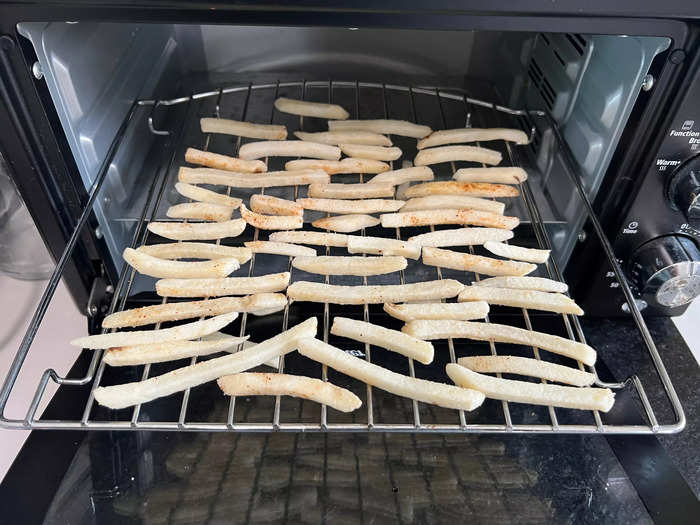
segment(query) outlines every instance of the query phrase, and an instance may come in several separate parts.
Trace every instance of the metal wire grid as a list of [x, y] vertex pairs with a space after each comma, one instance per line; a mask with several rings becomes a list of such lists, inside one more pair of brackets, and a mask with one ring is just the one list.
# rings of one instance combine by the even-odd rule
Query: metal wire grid
[[[594, 424], [561, 424], [554, 407], [548, 407], [549, 424], [514, 424], [509, 403], [501, 402], [504, 424], [468, 422], [464, 411], [458, 411], [459, 423], [422, 423], [418, 402], [412, 401], [412, 423], [379, 423], [375, 421], [372, 386], [367, 385], [366, 423], [349, 422], [329, 423], [326, 406], [322, 404], [319, 422], [280, 422], [280, 396], [276, 397], [272, 422], [234, 422], [236, 399], [231, 397], [226, 422], [186, 422], [190, 390], [184, 391], [177, 421], [147, 421], [140, 419], [141, 405], [135, 406], [128, 421], [107, 421], [90, 419], [94, 402], [93, 391], [101, 382], [105, 368], [101, 351], [95, 352], [85, 377], [78, 379], [61, 378], [51, 369], [44, 373], [24, 420], [2, 419], [3, 426], [19, 428], [147, 429], [153, 430], [228, 431], [345, 431], [440, 432], [647, 433], [667, 433], [681, 431], [686, 421], [672, 386], [641, 317], [634, 316], [677, 416], [677, 422], [660, 426], [639, 378], [635, 376], [624, 382], [610, 384], [596, 380], [597, 385], [620, 390], [631, 384], [639, 397], [649, 424], [617, 425], [604, 424], [597, 410], [592, 413]], [[155, 135], [169, 135], [169, 152], [161, 174], [153, 178], [146, 204], [136, 227], [132, 247], [144, 243], [147, 235], [146, 222], [155, 219], [187, 124], [194, 117], [195, 101], [216, 96], [214, 116], [218, 116], [223, 94], [246, 93], [240, 120], [246, 120], [251, 94], [254, 90], [274, 90], [275, 99], [281, 88], [299, 87], [301, 98], [305, 98], [309, 88], [327, 90], [329, 102], [333, 102], [334, 90], [353, 90], [356, 118], [390, 118], [387, 93], [407, 95], [411, 120], [417, 121], [415, 94], [436, 97], [442, 128], [447, 125], [443, 103], [447, 100], [463, 104], [467, 126], [472, 125], [472, 116], [484, 118], [491, 126], [504, 116], [527, 116], [551, 121], [546, 113], [538, 111], [515, 110], [473, 98], [458, 90], [352, 82], [306, 82], [302, 81], [230, 87], [166, 101], [145, 100], [134, 103], [103, 165], [105, 170], [129, 123], [140, 108], [151, 108], [148, 117], [149, 128]], [[84, 385], [92, 382], [89, 398], [79, 421], [49, 420], [36, 419], [37, 408], [49, 379], [68, 385]], [[77, 239], [74, 235], [51, 281], [0, 395], [0, 406], [4, 407], [15, 379], [14, 368], [19, 369], [51, 297], [55, 284]], [[521, 195], [540, 248], [550, 248], [549, 238], [528, 182], [521, 185]], [[186, 114], [176, 134], [156, 129], [154, 117], [158, 108], [184, 104]], [[109, 312], [123, 309], [135, 278], [135, 270], [126, 268], [120, 277]], [[360, 114], [360, 89], [381, 90], [381, 114]], [[569, 338], [586, 342], [577, 317], [561, 314], [562, 321]], [[92, 189], [86, 210], [79, 220], [76, 232], [85, 224], [91, 207], [103, 181], [105, 173], [101, 172]], [[330, 307], [325, 303], [323, 311], [323, 339], [327, 342], [330, 326]], [[503, 145], [510, 165], [519, 166], [517, 152], [505, 141]], [[544, 265], [549, 278], [563, 280], [554, 261]], [[456, 362], [454, 341], [447, 340], [450, 362]], [[531, 318], [527, 309], [521, 309], [526, 328], [532, 330]], [[282, 330], [288, 329], [289, 303], [282, 315]], [[244, 313], [241, 317], [241, 336], [245, 332], [248, 316]], [[415, 367], [412, 359], [408, 358], [409, 374], [415, 378]], [[252, 255], [248, 272], [249, 277], [255, 268], [255, 254]], [[371, 346], [365, 344], [365, 358], [371, 362]], [[363, 305], [363, 319], [369, 321], [369, 307]], [[145, 365], [141, 379], [146, 379], [150, 372], [150, 365]], [[328, 371], [324, 364], [321, 374], [323, 380], [328, 380]], [[285, 361], [283, 356], [279, 361], [278, 371], [284, 371]], [[496, 345], [491, 341], [489, 345], [492, 354], [496, 355]], [[541, 359], [538, 348], [532, 347], [535, 358]], [[611, 257], [611, 265], [619, 272], [617, 262]], [[401, 270], [399, 277], [401, 283], [405, 283], [405, 274]], [[203, 148], [208, 149], [210, 137], [206, 136]], [[237, 152], [242, 141], [238, 138], [233, 154]], [[270, 123], [274, 118], [274, 107], [270, 106]], [[301, 116], [298, 127], [304, 130], [304, 120]], [[436, 268], [437, 277], [442, 280], [442, 270]], [[631, 294], [626, 283], [621, 283], [625, 292]], [[401, 240], [401, 230], [396, 228], [396, 238]], [[299, 187], [294, 187], [294, 198], [298, 197]], [[293, 272], [290, 258], [287, 264], [288, 271]], [[579, 182], [577, 186], [585, 201], [585, 196]], [[597, 233], [602, 233], [593, 215]], [[256, 228], [253, 239], [257, 240], [259, 233]], [[564, 142], [554, 131], [562, 147]], [[584, 201], [591, 213], [590, 203]], [[612, 252], [608, 244], [605, 252]]]

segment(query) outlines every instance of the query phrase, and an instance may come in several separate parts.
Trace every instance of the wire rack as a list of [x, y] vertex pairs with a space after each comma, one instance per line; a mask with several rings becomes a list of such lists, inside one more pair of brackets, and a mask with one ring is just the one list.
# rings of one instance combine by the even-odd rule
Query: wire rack
[[[169, 100], [141, 100], [134, 103], [106, 155], [77, 226], [39, 304], [0, 393], [1, 425], [8, 428], [45, 429], [231, 431], [249, 432], [290, 431], [362, 432], [577, 433], [674, 433], [685, 428], [685, 416], [668, 374], [634, 301], [631, 292], [585, 194], [576, 165], [550, 116], [542, 110], [517, 110], [468, 96], [465, 91], [453, 88], [416, 87], [364, 82], [330, 81], [278, 82], [236, 85]], [[147, 378], [189, 363], [149, 365], [116, 371], [104, 365], [101, 350], [93, 354], [86, 375], [76, 378], [62, 377], [50, 368], [43, 373], [24, 419], [5, 418], [6, 403], [67, 262], [99, 194], [110, 164], [131, 123], [145, 117], [151, 132], [165, 141], [163, 163], [152, 180], [140, 216], [127, 219], [135, 221], [132, 247], [159, 241], [145, 229], [148, 221], [161, 219], [172, 198], [172, 187], [186, 147], [197, 147], [235, 156], [242, 143], [240, 138], [204, 135], [199, 132], [199, 117], [209, 116], [285, 124], [289, 130], [321, 131], [326, 122], [279, 114], [271, 103], [279, 96], [343, 104], [351, 113], [351, 118], [396, 118], [427, 124], [434, 129], [468, 126], [491, 127], [497, 126], [522, 127], [533, 135], [535, 124], [551, 128], [570, 171], [560, 176], [570, 178], [572, 191], [577, 193], [629, 303], [643, 343], [654, 365], [675, 417], [672, 422], [660, 423], [640, 379], [632, 373], [624, 382], [606, 383], [597, 378], [595, 385], [615, 390], [619, 401], [609, 414], [513, 404], [489, 400], [480, 408], [470, 413], [436, 407], [390, 395], [318, 365], [294, 353], [279, 359], [278, 370], [320, 377], [350, 389], [362, 398], [364, 407], [349, 416], [307, 402], [304, 410], [289, 412], [285, 398], [223, 398], [215, 385], [204, 385], [164, 399], [118, 411], [110, 411], [96, 405], [92, 393], [97, 386]], [[334, 315], [351, 316], [391, 327], [394, 321], [373, 306], [346, 307], [326, 304], [294, 303], [279, 313], [257, 319], [244, 313], [230, 328], [259, 342], [314, 314], [320, 318], [320, 337], [370, 361], [414, 377], [445, 381], [444, 365], [460, 356], [478, 353], [530, 355], [572, 365], [572, 361], [540, 353], [537, 347], [523, 348], [462, 340], [436, 342], [436, 361], [428, 367], [367, 344], [361, 347], [328, 335]], [[557, 219], [539, 190], [524, 182], [519, 200], [509, 204], [506, 213], [519, 216], [524, 226], [515, 236], [520, 243], [525, 235], [533, 247], [552, 249], [547, 225]], [[576, 316], [556, 315], [495, 307], [488, 322], [501, 317], [507, 323], [545, 331], [585, 342], [584, 332]], [[88, 388], [90, 393], [79, 420], [52, 420], [37, 418], [37, 410], [49, 380], [67, 388]], [[479, 275], [425, 266], [413, 260], [404, 272], [367, 278], [324, 276], [327, 284], [392, 284], [454, 277], [465, 283], [480, 279]], [[107, 314], [133, 305], [136, 290], [153, 289], [152, 283], [124, 264]], [[283, 271], [292, 272], [292, 281], [322, 279], [293, 269], [290, 258], [255, 253], [239, 273], [250, 276]], [[505, 165], [527, 167], [534, 181], [538, 173], [527, 163], [527, 154], [505, 142], [490, 142], [488, 147], [502, 150]], [[267, 189], [269, 194], [292, 199], [305, 196], [306, 186]], [[415, 140], [392, 137], [408, 160], [415, 156]], [[555, 259], [542, 266], [540, 275], [563, 281]], [[459, 166], [453, 164], [437, 167], [436, 179], [449, 179]], [[244, 236], [226, 241], [238, 245], [267, 233], [248, 229]], [[401, 239], [428, 229], [397, 229], [389, 234]], [[363, 175], [334, 176], [334, 182], [364, 181]], [[388, 236], [380, 227], [361, 231], [362, 235]], [[228, 403], [226, 410], [203, 410], [201, 406]], [[269, 159], [269, 170], [278, 169], [279, 159]], [[237, 197], [247, 198], [252, 192], [234, 190]], [[633, 404], [619, 402], [621, 395], [633, 398]], [[175, 122], [170, 130], [158, 124]], [[314, 220], [314, 213], [307, 212], [306, 220]], [[326, 254], [342, 253], [326, 247]]]

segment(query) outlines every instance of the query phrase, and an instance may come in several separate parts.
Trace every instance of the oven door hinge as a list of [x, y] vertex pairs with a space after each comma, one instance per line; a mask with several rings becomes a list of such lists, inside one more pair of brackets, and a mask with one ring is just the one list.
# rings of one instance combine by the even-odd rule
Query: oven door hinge
[[86, 309], [86, 313], [88, 317], [93, 318], [106, 313], [114, 291], [114, 287], [105, 280], [104, 277], [101, 276], [94, 279], [91, 288]]

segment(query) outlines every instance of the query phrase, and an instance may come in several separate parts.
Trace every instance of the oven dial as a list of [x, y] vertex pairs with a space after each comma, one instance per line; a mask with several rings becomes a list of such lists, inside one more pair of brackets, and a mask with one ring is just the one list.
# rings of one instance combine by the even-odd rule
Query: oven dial
[[700, 251], [694, 241], [686, 237], [674, 235], [669, 235], [654, 239], [643, 245], [634, 252], [628, 272], [642, 299], [648, 303], [663, 308], [674, 308], [682, 306], [690, 302], [700, 294]]
[[700, 223], [700, 155], [699, 155], [682, 164], [672, 176], [669, 183], [668, 190], [668, 196], [673, 206], [684, 214], [689, 223], [693, 225]]

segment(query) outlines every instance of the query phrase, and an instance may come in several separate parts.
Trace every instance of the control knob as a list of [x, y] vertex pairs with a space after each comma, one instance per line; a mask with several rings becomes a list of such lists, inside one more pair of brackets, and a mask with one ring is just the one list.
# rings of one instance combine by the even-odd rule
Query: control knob
[[700, 154], [683, 163], [675, 172], [670, 179], [668, 187], [668, 196], [673, 207], [683, 213], [690, 224], [694, 226], [700, 222]]

